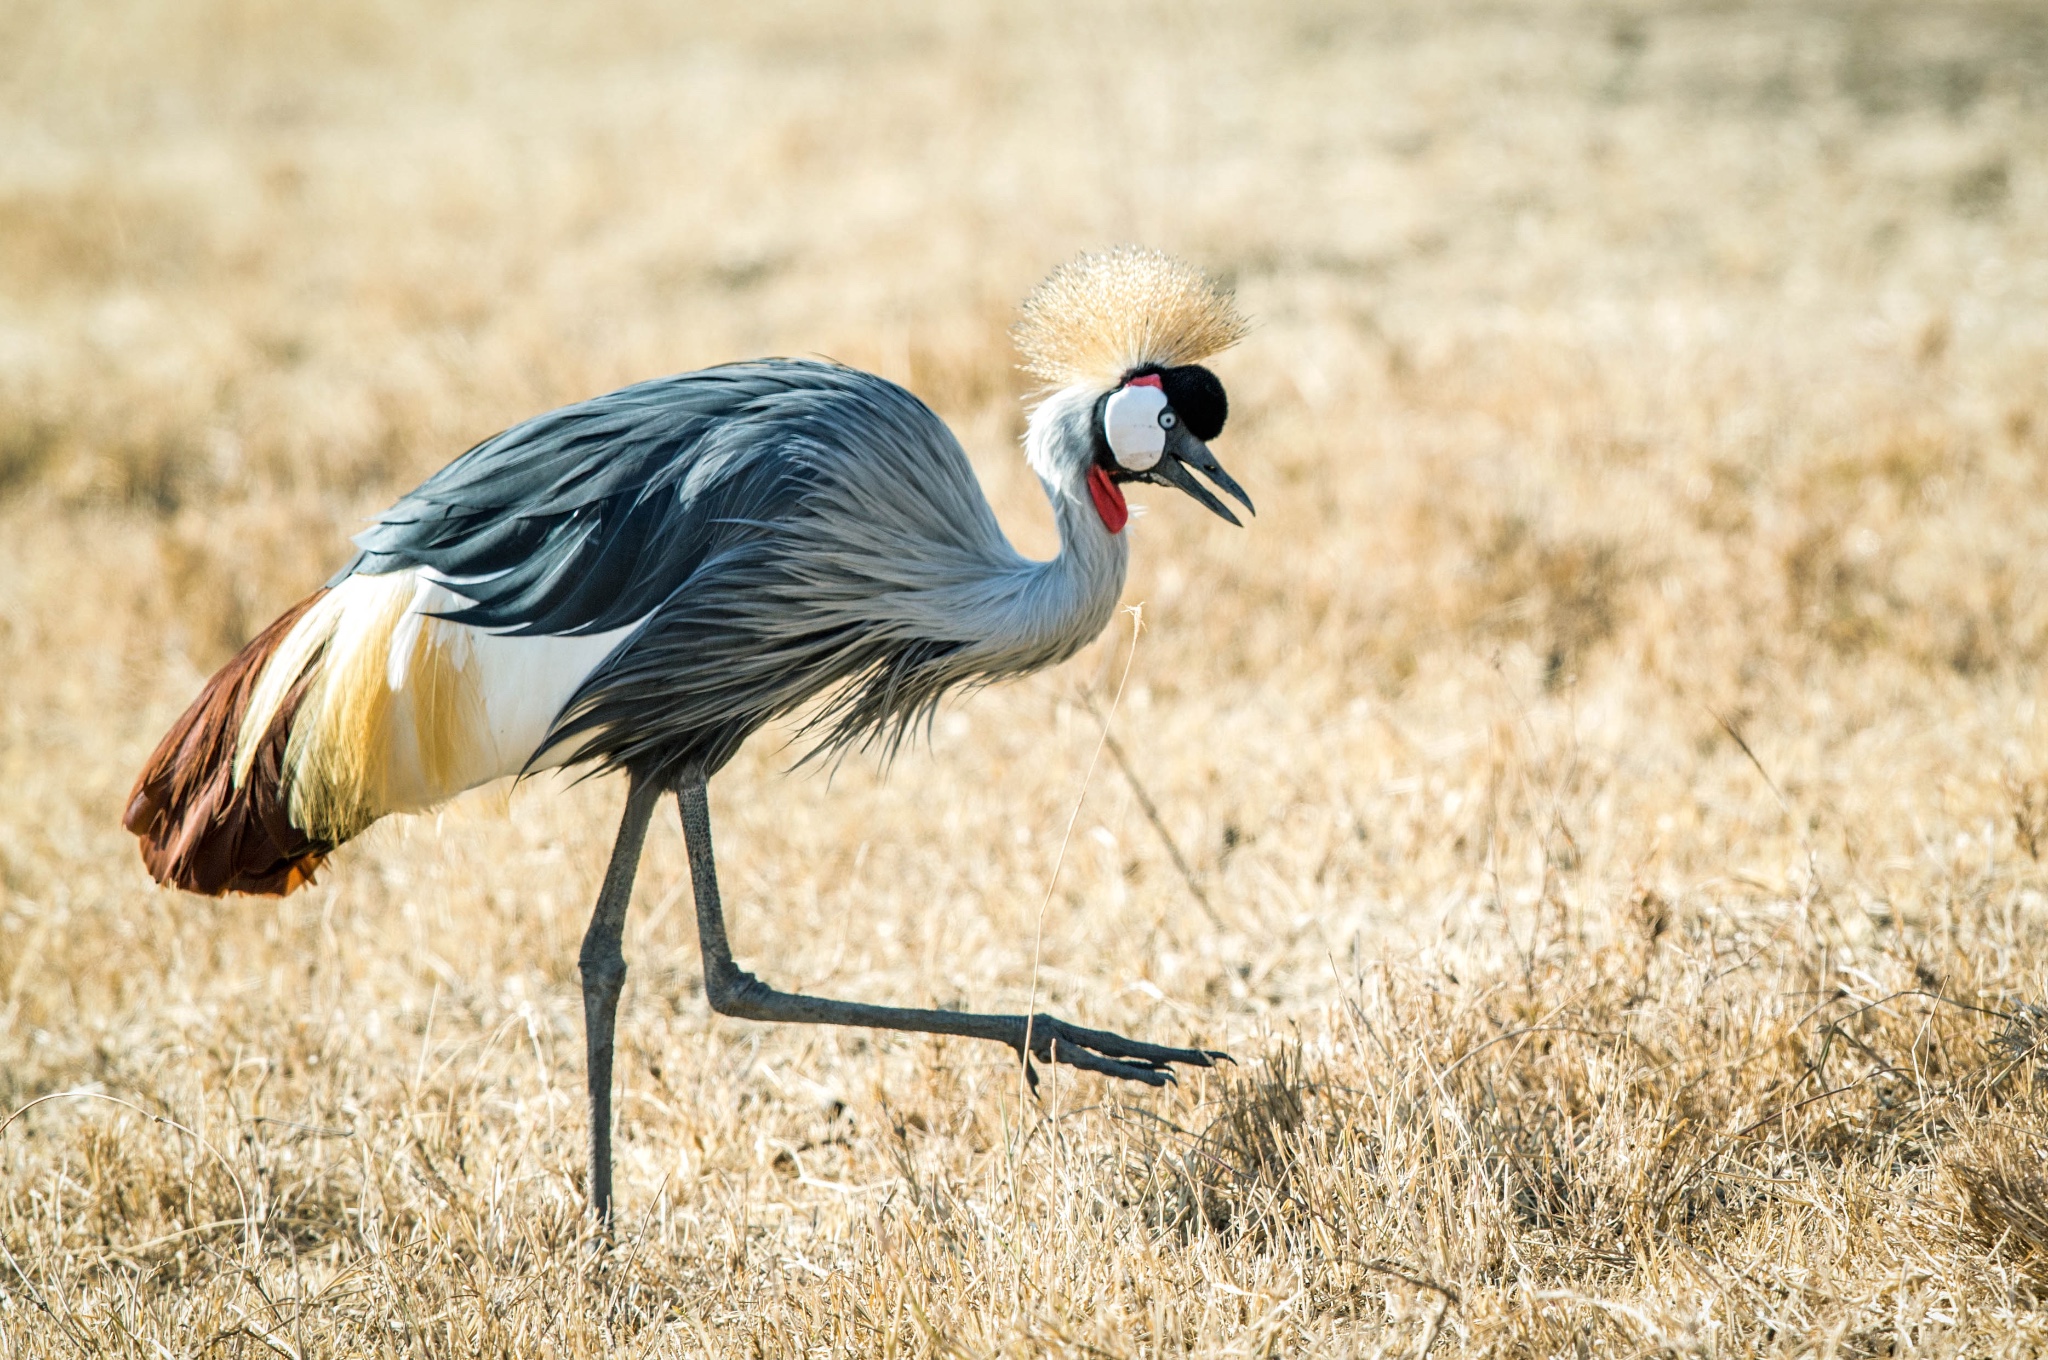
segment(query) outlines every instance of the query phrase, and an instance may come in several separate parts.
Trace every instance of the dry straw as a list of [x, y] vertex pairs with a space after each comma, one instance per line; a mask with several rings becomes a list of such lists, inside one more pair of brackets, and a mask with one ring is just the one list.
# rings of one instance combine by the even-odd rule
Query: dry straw
[[[1238, 8], [839, 7], [497, 6], [484, 26], [445, 6], [13, 5], [0, 115], [35, 134], [0, 177], [0, 1115], [35, 1104], [0, 1133], [0, 1356], [782, 1356], [2040, 1356], [2048, 1350], [2048, 846], [2048, 332], [2048, 100], [2048, 6], [1827, 6], [1430, 8], [1428, 25]], [[574, 963], [624, 792], [606, 780], [475, 799], [372, 829], [312, 889], [274, 903], [202, 901], [151, 886], [116, 806], [141, 760], [214, 666], [346, 559], [348, 534], [460, 449], [512, 421], [633, 379], [762, 353], [823, 351], [906, 382], [950, 422], [1023, 549], [1054, 550], [1042, 492], [1012, 444], [1016, 262], [1065, 259], [1073, 230], [1115, 231], [1237, 262], [1261, 329], [1232, 365], [1224, 458], [1261, 505], [1242, 533], [1158, 487], [1134, 527], [1131, 590], [1149, 625], [1109, 739], [1071, 695], [1085, 673], [1106, 713], [1125, 642], [942, 712], [931, 752], [792, 779], [781, 728], [748, 745], [714, 784], [739, 959], [771, 981], [867, 1001], [1020, 1008], [1239, 1057], [1157, 1093], [1064, 1072], [1017, 1130], [1015, 1056], [993, 1045], [728, 1020], [703, 1005], [683, 840], [670, 813], [650, 834], [619, 1020], [617, 1246], [598, 1247], [583, 1204], [582, 1011]], [[1122, 364], [1054, 344], [1079, 299], [1139, 296], [1098, 259], [1051, 283], [1018, 337], [1033, 365]], [[1105, 752], [1044, 915], [1041, 967], [1026, 946], [1077, 779], [1098, 742]], [[1728, 52], [1849, 53], [1855, 61], [1730, 62]], [[1159, 817], [1105, 768], [1126, 748]], [[1170, 838], [1223, 922], [1203, 915]]]

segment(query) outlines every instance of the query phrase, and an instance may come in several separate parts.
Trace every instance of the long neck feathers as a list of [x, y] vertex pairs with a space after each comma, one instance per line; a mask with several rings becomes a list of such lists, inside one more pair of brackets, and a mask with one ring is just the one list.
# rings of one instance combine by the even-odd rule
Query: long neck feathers
[[1003, 664], [989, 668], [1000, 673], [1021, 673], [1066, 659], [1095, 638], [1111, 618], [1123, 589], [1129, 559], [1126, 534], [1107, 529], [1087, 490], [1086, 476], [1093, 457], [1092, 392], [1078, 385], [1055, 394], [1032, 412], [1025, 453], [1052, 506], [1062, 543], [1057, 556], [1042, 562], [1019, 558], [990, 604], [984, 643], [974, 650], [992, 652]]
[[[1078, 388], [1057, 394], [1033, 412], [1026, 453], [1051, 502], [1062, 543], [1058, 555], [1042, 561], [1024, 557], [1006, 539], [965, 459], [955, 454], [938, 465], [948, 471], [924, 483], [919, 496], [903, 497], [897, 482], [883, 498], [862, 497], [859, 513], [828, 515], [841, 551], [833, 553], [832, 586], [848, 590], [845, 607], [864, 621], [852, 633], [864, 642], [841, 651], [818, 671], [860, 678], [814, 713], [807, 729], [823, 739], [815, 754], [879, 744], [885, 754], [930, 716], [946, 691], [1022, 675], [1067, 659], [1098, 636], [1113, 615], [1125, 582], [1128, 553], [1125, 535], [1107, 530], [1086, 489], [1092, 447], [1090, 394]], [[906, 514], [917, 522], [900, 537], [888, 530], [889, 523]], [[815, 623], [819, 599], [812, 593], [808, 615]], [[904, 554], [904, 542], [921, 542], [919, 552]]]

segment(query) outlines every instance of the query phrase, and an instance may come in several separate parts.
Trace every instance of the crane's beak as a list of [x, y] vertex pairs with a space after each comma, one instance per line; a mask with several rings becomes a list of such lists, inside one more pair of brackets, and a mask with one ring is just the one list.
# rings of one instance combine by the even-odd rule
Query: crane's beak
[[1232, 524], [1241, 526], [1241, 521], [1187, 470], [1191, 467], [1199, 470], [1220, 489], [1240, 503], [1249, 513], [1257, 514], [1250, 499], [1202, 441], [1178, 426], [1168, 433], [1164, 455], [1146, 475], [1150, 479], [1178, 487], [1216, 514]]

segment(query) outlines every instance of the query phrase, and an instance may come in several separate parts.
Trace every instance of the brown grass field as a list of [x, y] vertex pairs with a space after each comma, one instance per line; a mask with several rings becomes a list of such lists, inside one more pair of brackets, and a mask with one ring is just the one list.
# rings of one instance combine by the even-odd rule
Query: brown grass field
[[[0, 8], [0, 1118], [0, 1356], [2024, 1356], [2048, 1346], [2048, 10], [2036, 3], [819, 5], [308, 0], [19, 0]], [[1158, 1094], [1064, 1071], [1033, 1101], [1006, 1052], [957, 1042], [744, 1025], [705, 1008], [675, 815], [658, 820], [630, 927], [620, 1055], [619, 1238], [606, 1252], [583, 1214], [582, 1033], [574, 960], [623, 789], [545, 779], [380, 825], [294, 898], [205, 900], [154, 889], [117, 817], [140, 760], [215, 665], [346, 559], [348, 534], [449, 456], [520, 417], [637, 379], [758, 353], [825, 353], [908, 383], [956, 427], [1018, 542], [1048, 552], [1052, 523], [1017, 451], [1024, 386], [1005, 334], [1015, 300], [1074, 251], [1130, 240], [1173, 249], [1230, 279], [1258, 329], [1218, 365], [1238, 412], [1217, 448], [1262, 508], [1243, 532], [1160, 490], [1136, 525], [1131, 619], [1065, 668], [948, 704], [928, 746], [816, 773], [764, 736], [712, 785], [739, 958], [774, 981], [860, 999], [1052, 1010], [1154, 1039], [1229, 1047], [1240, 1063]]]

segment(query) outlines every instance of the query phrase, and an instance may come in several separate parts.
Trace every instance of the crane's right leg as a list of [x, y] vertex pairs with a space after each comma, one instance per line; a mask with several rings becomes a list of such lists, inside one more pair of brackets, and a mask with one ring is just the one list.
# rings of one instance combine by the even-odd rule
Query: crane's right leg
[[580, 951], [579, 970], [582, 980], [586, 1025], [589, 1108], [589, 1193], [591, 1206], [601, 1223], [609, 1228], [611, 1208], [611, 1093], [616, 1012], [626, 967], [621, 948], [624, 920], [651, 815], [662, 791], [659, 782], [630, 774], [626, 806], [600, 895]]
[[759, 1021], [832, 1024], [968, 1037], [1000, 1042], [1020, 1054], [1034, 1089], [1038, 1081], [1032, 1057], [1159, 1087], [1174, 1079], [1172, 1064], [1208, 1067], [1230, 1056], [1219, 1051], [1153, 1045], [1105, 1031], [1083, 1028], [1047, 1015], [995, 1014], [875, 1005], [778, 991], [736, 965], [730, 950], [715, 876], [706, 785], [694, 779], [677, 787], [695, 897], [707, 999], [718, 1013]]

